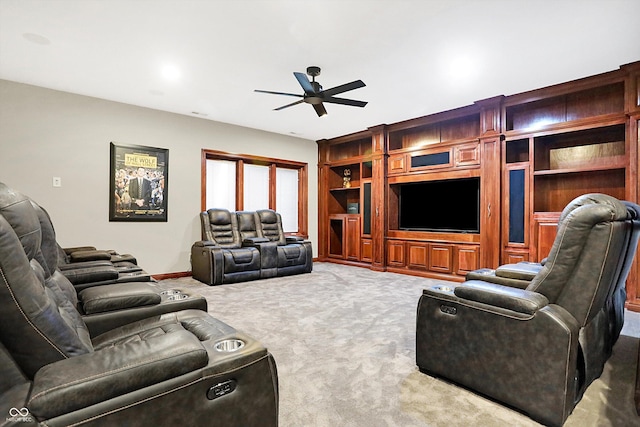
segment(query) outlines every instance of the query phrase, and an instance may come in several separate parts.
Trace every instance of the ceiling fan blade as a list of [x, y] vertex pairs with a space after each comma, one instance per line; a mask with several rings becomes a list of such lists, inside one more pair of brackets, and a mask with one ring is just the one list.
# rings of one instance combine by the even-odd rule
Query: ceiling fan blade
[[279, 107], [274, 109], [274, 111], [278, 111], [295, 105], [299, 104], [303, 102], [303, 100], [300, 100], [295, 102]]
[[308, 79], [305, 74], [298, 72], [293, 72], [294, 75], [303, 89], [305, 93], [310, 95], [315, 94], [313, 87], [311, 83]]
[[318, 103], [320, 104], [313, 104], [313, 106], [318, 116], [319, 117], [320, 117], [327, 114], [327, 112], [322, 103]]
[[348, 99], [332, 97], [324, 97], [322, 102], [325, 102], [346, 105], [359, 107], [363, 107], [369, 102]]
[[361, 80], [357, 80], [352, 82], [334, 87], [320, 92], [322, 94], [326, 97], [326, 96], [330, 96], [338, 94], [366, 86]]
[[303, 95], [288, 93], [271, 91], [259, 90], [254, 90], [254, 92], [264, 93], [269, 94], [282, 95], [299, 97], [303, 97]]

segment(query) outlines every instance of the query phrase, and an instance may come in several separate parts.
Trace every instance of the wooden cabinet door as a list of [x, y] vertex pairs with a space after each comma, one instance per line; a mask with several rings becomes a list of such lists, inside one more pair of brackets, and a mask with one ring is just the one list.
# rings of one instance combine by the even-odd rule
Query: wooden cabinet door
[[538, 213], [534, 214], [534, 232], [536, 248], [534, 261], [537, 262], [548, 256], [550, 250], [553, 244], [557, 233], [557, 229], [560, 212], [555, 213]]
[[389, 241], [387, 246], [388, 252], [388, 265], [396, 267], [405, 267], [405, 246], [403, 241]]
[[373, 244], [372, 239], [362, 239], [361, 244], [361, 261], [366, 262], [372, 262], [373, 258]]
[[393, 155], [389, 156], [388, 163], [389, 167], [388, 168], [389, 174], [400, 173], [405, 173], [405, 157], [404, 153], [399, 155]]
[[448, 244], [430, 244], [429, 259], [429, 270], [436, 272], [447, 273], [453, 273], [453, 246]]
[[456, 245], [455, 250], [455, 274], [462, 276], [465, 276], [469, 272], [478, 269], [480, 266], [480, 255], [479, 246], [471, 245]]
[[408, 262], [408, 267], [412, 269], [424, 270], [428, 269], [428, 243], [412, 242], [407, 242]]
[[503, 253], [503, 260], [502, 264], [514, 264], [520, 262], [529, 261], [529, 254], [528, 249], [514, 249], [506, 248]]
[[345, 245], [345, 253], [346, 259], [358, 261], [360, 258], [360, 216], [349, 216], [346, 218]]

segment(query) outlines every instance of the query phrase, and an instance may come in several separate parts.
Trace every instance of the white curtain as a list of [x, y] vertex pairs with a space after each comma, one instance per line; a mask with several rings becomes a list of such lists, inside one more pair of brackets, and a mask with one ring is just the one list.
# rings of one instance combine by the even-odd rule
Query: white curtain
[[234, 161], [214, 160], [207, 159], [206, 164], [206, 209], [215, 208], [227, 209], [232, 212], [236, 210], [235, 200], [236, 196], [236, 164]]
[[255, 211], [261, 209], [269, 209], [269, 168], [270, 167], [250, 164], [244, 164], [244, 210], [249, 211]]
[[295, 169], [276, 168], [276, 206], [277, 210], [281, 215], [284, 232], [298, 232], [298, 189], [299, 171]]

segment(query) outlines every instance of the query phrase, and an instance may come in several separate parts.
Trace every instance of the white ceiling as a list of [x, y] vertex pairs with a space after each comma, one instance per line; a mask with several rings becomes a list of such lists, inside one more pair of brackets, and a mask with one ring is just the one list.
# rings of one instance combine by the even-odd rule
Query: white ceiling
[[[0, 0], [0, 78], [44, 87], [315, 140], [343, 135], [386, 123], [392, 123], [466, 105], [493, 96], [508, 95], [617, 69], [621, 65], [640, 60], [640, 0], [299, 0]], [[328, 115], [318, 118], [311, 105], [302, 104], [280, 111], [272, 110], [298, 98], [256, 93], [254, 89], [303, 93], [292, 72], [305, 72], [310, 64], [323, 68], [318, 80], [325, 89], [361, 78], [367, 86], [338, 96], [370, 102], [363, 108], [326, 104]], [[163, 78], [163, 67], [174, 67], [179, 73], [177, 80]]]

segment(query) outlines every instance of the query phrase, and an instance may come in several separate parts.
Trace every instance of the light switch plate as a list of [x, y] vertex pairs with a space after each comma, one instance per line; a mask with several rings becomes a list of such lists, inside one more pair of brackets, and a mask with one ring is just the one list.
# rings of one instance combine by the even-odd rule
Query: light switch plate
[[60, 187], [62, 186], [61, 181], [61, 177], [53, 177], [52, 182], [53, 187]]

